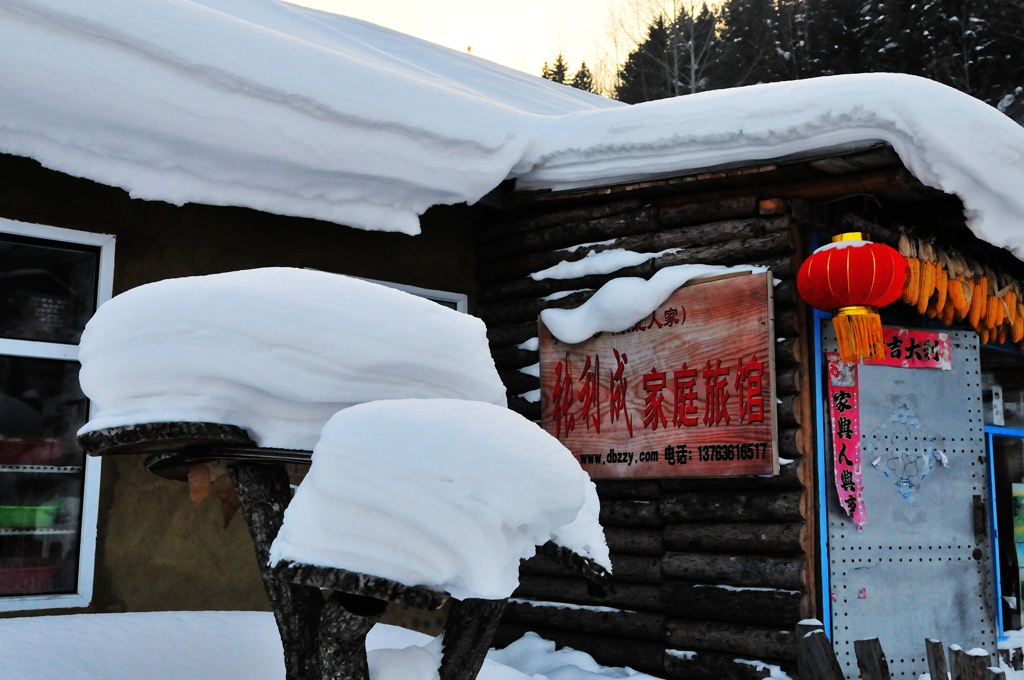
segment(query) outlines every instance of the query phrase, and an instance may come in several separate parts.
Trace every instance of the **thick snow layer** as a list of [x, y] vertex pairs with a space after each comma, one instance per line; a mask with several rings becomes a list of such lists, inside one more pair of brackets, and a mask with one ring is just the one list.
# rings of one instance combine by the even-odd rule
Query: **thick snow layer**
[[[279, 680], [285, 676], [282, 647], [272, 613], [266, 612], [151, 612], [141, 613], [48, 616], [0, 620], [0, 652], [5, 680], [151, 680]], [[599, 667], [590, 656], [567, 648], [555, 652], [554, 644], [530, 634], [501, 652], [490, 651], [478, 680], [593, 680], [629, 677], [645, 680], [653, 678], [627, 669]], [[441, 641], [413, 631], [378, 623], [366, 637], [371, 680], [437, 680]], [[551, 673], [539, 676], [532, 669], [541, 666], [551, 667]]]
[[522, 189], [571, 189], [811, 155], [878, 142], [890, 143], [908, 167], [923, 183], [961, 197], [970, 227], [980, 237], [1024, 257], [1024, 130], [997, 110], [955, 90], [921, 78], [892, 74], [858, 74], [722, 90], [627, 106], [520, 73], [363, 22], [268, 0], [5, 0], [0, 8], [0, 152], [33, 157], [48, 167], [128, 190], [134, 196], [156, 200], [245, 206], [275, 213], [313, 217], [362, 228], [417, 233], [419, 215], [432, 205], [477, 201], [508, 177]]
[[48, 167], [126, 189], [137, 198], [245, 206], [276, 213], [312, 217], [369, 229], [418, 233], [418, 218], [429, 206], [478, 199], [503, 181], [528, 144], [525, 120], [580, 110], [616, 106], [614, 102], [353, 19], [269, 0], [5, 0], [0, 6], [0, 151], [35, 158]]
[[969, 227], [981, 238], [1024, 257], [1024, 192], [1018, 190], [1024, 180], [1024, 129], [993, 108], [965, 94], [929, 80], [901, 74], [855, 74], [713, 91], [613, 110], [571, 114], [544, 124], [530, 152], [513, 170], [519, 188], [568, 189], [805, 155], [880, 141], [891, 145], [911, 172], [925, 184], [958, 196], [964, 201]]
[[666, 300], [678, 288], [688, 282], [731, 273], [764, 271], [765, 268], [745, 265], [732, 267], [708, 265], [680, 265], [659, 270], [648, 280], [637, 277], [621, 277], [609, 281], [581, 306], [570, 309], [549, 308], [541, 311], [541, 319], [550, 332], [562, 342], [572, 344], [583, 342], [599, 332], [618, 332], [626, 329], [646, 317]]
[[505, 391], [489, 352], [484, 324], [477, 319], [405, 292], [350, 277], [303, 269], [270, 268], [158, 281], [128, 291], [103, 304], [87, 326], [80, 343], [81, 385], [92, 402], [92, 418], [81, 431], [150, 422], [188, 421], [225, 423], [244, 427], [260, 446], [312, 450], [327, 419], [349, 405], [379, 399], [414, 398], [459, 398], [506, 405]]
[[520, 560], [534, 555], [536, 546], [552, 540], [610, 567], [604, 535], [598, 521], [599, 504], [594, 486], [573, 455], [559, 441], [512, 410], [485, 403], [442, 399], [377, 401], [343, 410], [327, 423], [313, 453], [312, 465], [285, 514], [284, 523], [270, 550], [271, 565], [281, 561], [341, 568], [450, 592], [455, 598], [507, 598], [517, 586]]
[[538, 272], [531, 273], [530, 277], [535, 280], [554, 279], [569, 279], [587, 276], [608, 274], [627, 267], [632, 267], [667, 254], [673, 254], [678, 252], [679, 248], [672, 248], [657, 252], [637, 252], [619, 248], [609, 250], [588, 252], [585, 257], [577, 260], [564, 261]]

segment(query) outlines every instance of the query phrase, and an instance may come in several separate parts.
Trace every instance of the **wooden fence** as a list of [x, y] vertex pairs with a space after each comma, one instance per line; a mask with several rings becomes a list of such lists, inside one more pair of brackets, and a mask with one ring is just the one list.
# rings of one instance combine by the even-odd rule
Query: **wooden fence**
[[[957, 645], [952, 645], [946, 650], [940, 640], [926, 639], [925, 644], [929, 675], [933, 680], [949, 678], [953, 680], [999, 680], [1007, 677], [1005, 670], [998, 665], [1000, 657], [1006, 666], [1016, 670], [1024, 670], [1024, 651], [1020, 648], [1000, 649], [995, 658], [985, 650], [965, 651]], [[802, 623], [797, 627], [799, 679], [804, 680], [847, 680], [842, 670], [829, 641], [820, 626]], [[861, 680], [890, 680], [891, 676], [881, 644], [877, 638], [855, 641], [854, 646]]]

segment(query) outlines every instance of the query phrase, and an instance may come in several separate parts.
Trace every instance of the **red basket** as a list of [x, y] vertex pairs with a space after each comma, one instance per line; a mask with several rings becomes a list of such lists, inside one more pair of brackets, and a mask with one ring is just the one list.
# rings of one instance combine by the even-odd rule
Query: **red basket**
[[16, 566], [0, 567], [0, 594], [6, 595], [17, 594], [33, 594], [49, 592], [53, 590], [57, 567], [57, 563], [41, 561], [37, 562], [29, 562]]
[[63, 452], [60, 440], [50, 439], [52, 440], [0, 440], [0, 465], [53, 465], [59, 460]]

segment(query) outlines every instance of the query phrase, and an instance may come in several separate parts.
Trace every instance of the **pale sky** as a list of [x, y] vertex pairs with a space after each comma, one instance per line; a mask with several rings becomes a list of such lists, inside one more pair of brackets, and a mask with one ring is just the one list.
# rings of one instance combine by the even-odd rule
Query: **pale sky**
[[471, 47], [473, 54], [538, 76], [544, 62], [553, 60], [560, 51], [564, 54], [572, 74], [584, 60], [593, 68], [603, 59], [599, 43], [607, 43], [611, 14], [616, 7], [625, 5], [630, 0], [514, 0], [510, 3], [484, 0], [290, 0], [304, 5], [362, 19], [461, 51]]

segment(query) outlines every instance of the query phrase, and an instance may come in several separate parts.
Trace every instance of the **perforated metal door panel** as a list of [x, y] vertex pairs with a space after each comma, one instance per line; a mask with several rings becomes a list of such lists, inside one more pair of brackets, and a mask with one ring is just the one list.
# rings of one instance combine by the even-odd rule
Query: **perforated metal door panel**
[[[831, 468], [826, 476], [833, 643], [847, 677], [859, 677], [853, 645], [854, 640], [879, 637], [894, 678], [915, 678], [928, 671], [923, 640], [931, 637], [966, 648], [981, 647], [994, 651], [997, 634], [993, 606], [994, 593], [992, 555], [987, 524], [987, 507], [980, 515], [975, 509], [975, 497], [988, 504], [988, 477], [985, 454], [978, 342], [975, 333], [951, 332], [953, 369], [949, 371], [860, 365], [859, 375], [861, 454], [866, 522], [861, 532], [838, 505]], [[836, 351], [830, 322], [823, 329], [825, 351]]]

